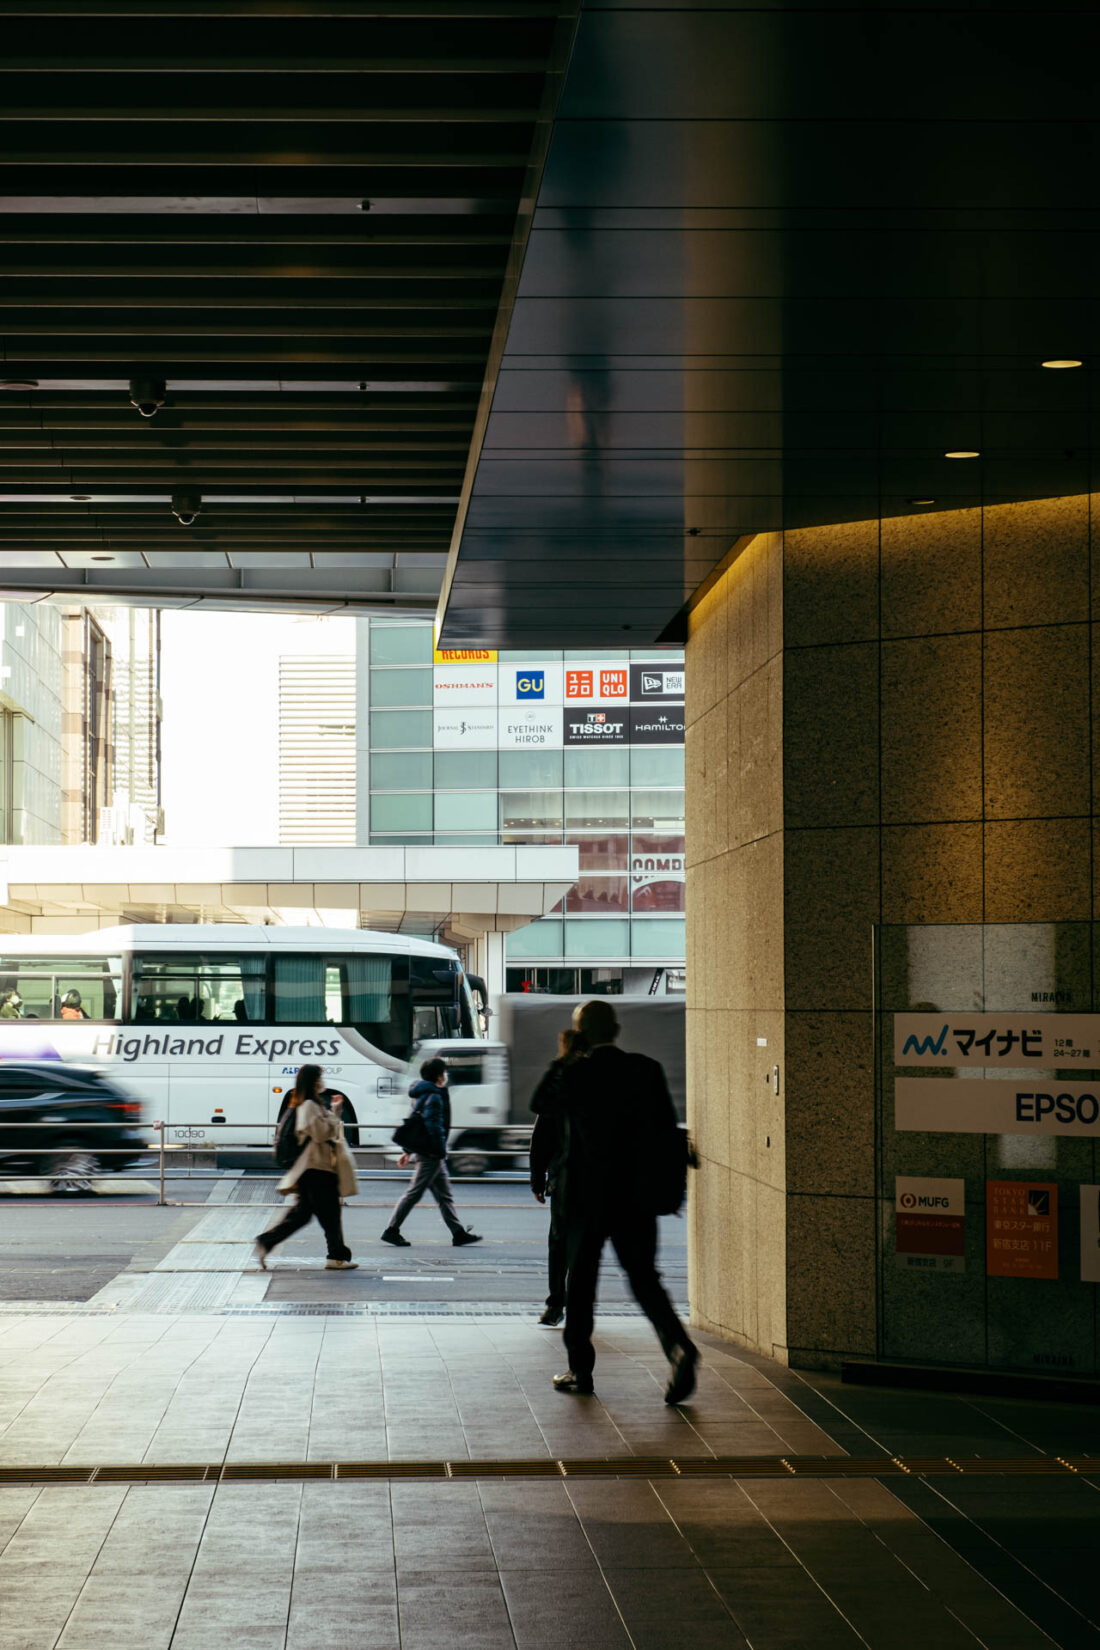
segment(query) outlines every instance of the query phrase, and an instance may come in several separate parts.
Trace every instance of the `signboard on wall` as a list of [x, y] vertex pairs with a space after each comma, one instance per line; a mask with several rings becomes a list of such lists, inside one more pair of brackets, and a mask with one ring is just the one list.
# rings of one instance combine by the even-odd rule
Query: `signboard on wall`
[[667, 705], [664, 709], [632, 707], [629, 713], [631, 742], [635, 744], [683, 744], [685, 737], [685, 714], [684, 705]]
[[1039, 1076], [1012, 1080], [997, 1078], [895, 1078], [895, 1126], [897, 1130], [954, 1133], [1022, 1134], [1049, 1136], [1071, 1136], [1100, 1139], [1100, 1083], [1062, 1082]]
[[496, 709], [470, 708], [435, 710], [433, 720], [434, 747], [441, 750], [459, 750], [490, 749], [496, 747], [498, 726]]
[[501, 749], [561, 749], [563, 741], [563, 713], [560, 707], [507, 709], [502, 707], [499, 712], [499, 744]]
[[1100, 1185], [1081, 1185], [1080, 1190], [1080, 1223], [1081, 1281], [1100, 1282]]
[[500, 705], [528, 705], [537, 704], [558, 705], [562, 704], [562, 667], [557, 664], [503, 665], [498, 668], [499, 700]]
[[683, 665], [670, 669], [659, 664], [630, 664], [630, 697], [632, 702], [642, 704], [674, 700], [683, 700], [685, 696], [685, 673]]
[[497, 687], [495, 670], [488, 668], [449, 665], [436, 667], [433, 672], [433, 698], [436, 706], [453, 705], [465, 707], [474, 706], [495, 706], [497, 702]]
[[612, 706], [571, 707], [565, 709], [564, 741], [567, 746], [586, 745], [626, 744], [627, 739], [629, 710]]
[[1058, 1279], [1058, 1188], [1056, 1183], [1040, 1183], [1032, 1181], [989, 1181], [986, 1188], [986, 1246], [988, 1275], [1019, 1278]]
[[940, 1179], [898, 1176], [896, 1180], [895, 1223], [895, 1249], [897, 1265], [902, 1269], [957, 1273], [965, 1272], [965, 1181], [961, 1179]]
[[482, 664], [495, 663], [498, 657], [497, 650], [457, 649], [440, 649], [436, 647], [433, 651], [433, 661], [435, 665], [448, 664]]
[[1091, 1066], [1100, 1062], [1100, 1014], [1016, 1014], [946, 1013], [900, 1013], [894, 1015], [894, 1059], [896, 1066], [923, 1067], [1019, 1067], [1033, 1064], [1052, 1067]]

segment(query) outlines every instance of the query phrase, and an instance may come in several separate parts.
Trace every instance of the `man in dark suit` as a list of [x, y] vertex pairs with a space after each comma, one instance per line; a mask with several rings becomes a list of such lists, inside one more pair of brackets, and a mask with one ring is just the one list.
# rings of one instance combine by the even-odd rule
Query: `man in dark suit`
[[594, 1302], [603, 1247], [610, 1240], [635, 1297], [653, 1325], [672, 1370], [664, 1401], [675, 1406], [694, 1391], [698, 1354], [666, 1293], [656, 1267], [657, 1219], [639, 1194], [655, 1144], [677, 1121], [662, 1066], [644, 1055], [627, 1053], [614, 1046], [619, 1028], [610, 1000], [597, 997], [576, 1010], [574, 1022], [590, 1052], [562, 1075], [561, 1102], [568, 1141], [566, 1212], [568, 1272], [564, 1342], [571, 1363], [568, 1372], [553, 1378], [559, 1392], [592, 1394], [595, 1356], [592, 1341]]

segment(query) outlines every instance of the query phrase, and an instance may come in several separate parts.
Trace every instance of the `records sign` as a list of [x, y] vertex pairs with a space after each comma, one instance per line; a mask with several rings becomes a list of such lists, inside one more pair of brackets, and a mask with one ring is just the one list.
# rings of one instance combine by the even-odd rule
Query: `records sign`
[[630, 712], [630, 738], [632, 743], [640, 745], [665, 744], [683, 744], [685, 737], [685, 708], [683, 703], [655, 705], [651, 707], [633, 707]]
[[565, 711], [564, 743], [569, 746], [622, 745], [627, 741], [630, 712], [624, 707], [601, 706], [585, 707], [569, 706]]

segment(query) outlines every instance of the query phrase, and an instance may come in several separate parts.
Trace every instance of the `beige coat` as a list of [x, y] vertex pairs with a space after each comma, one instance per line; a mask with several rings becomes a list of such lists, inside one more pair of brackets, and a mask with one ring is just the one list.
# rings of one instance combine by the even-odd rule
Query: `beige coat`
[[345, 1141], [342, 1122], [336, 1113], [312, 1100], [306, 1100], [297, 1108], [296, 1135], [303, 1148], [296, 1161], [278, 1184], [278, 1192], [286, 1194], [294, 1190], [301, 1175], [309, 1168], [338, 1174], [340, 1196], [346, 1198], [356, 1194], [358, 1185], [354, 1162]]

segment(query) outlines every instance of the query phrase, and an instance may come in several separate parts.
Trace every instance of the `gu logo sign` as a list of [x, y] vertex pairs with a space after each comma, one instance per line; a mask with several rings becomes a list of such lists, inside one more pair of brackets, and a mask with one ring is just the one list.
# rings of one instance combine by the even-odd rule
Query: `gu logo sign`
[[517, 673], [516, 682], [516, 696], [518, 700], [544, 700], [546, 691], [546, 682], [545, 673], [541, 671], [522, 671]]

